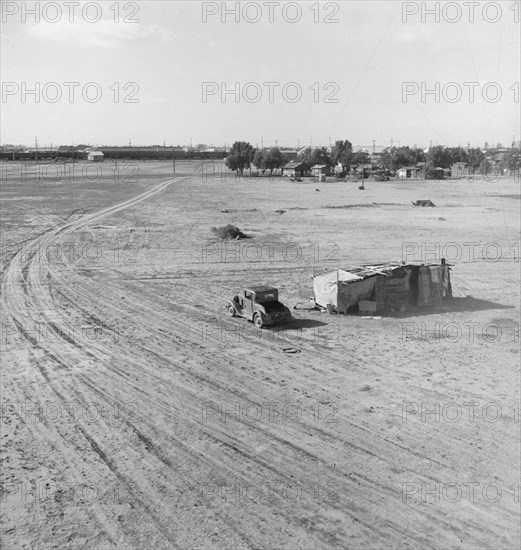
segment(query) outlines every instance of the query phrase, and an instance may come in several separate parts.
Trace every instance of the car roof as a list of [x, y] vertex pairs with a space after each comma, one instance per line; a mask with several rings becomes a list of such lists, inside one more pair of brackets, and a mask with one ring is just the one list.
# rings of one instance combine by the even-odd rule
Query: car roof
[[262, 292], [278, 290], [274, 287], [272, 287], [265, 285], [257, 285], [253, 286], [245, 287], [245, 291], [246, 290], [253, 292]]

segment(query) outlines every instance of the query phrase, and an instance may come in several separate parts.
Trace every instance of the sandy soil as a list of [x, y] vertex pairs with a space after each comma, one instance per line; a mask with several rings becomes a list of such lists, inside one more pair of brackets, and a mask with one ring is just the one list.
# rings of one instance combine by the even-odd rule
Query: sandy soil
[[[520, 546], [519, 487], [519, 282], [519, 183], [508, 177], [498, 181], [368, 182], [362, 192], [354, 182], [294, 183], [265, 179], [250, 181], [214, 172], [214, 166], [179, 162], [174, 176], [168, 163], [141, 163], [136, 182], [116, 181], [108, 174], [98, 181], [25, 181], [9, 176], [3, 178], [2, 419], [2, 544], [4, 548], [181, 549], [450, 548], [516, 548]], [[369, 320], [358, 315], [332, 316], [307, 309], [312, 291], [311, 273], [370, 261], [440, 259], [442, 255], [454, 260], [452, 273], [455, 302], [437, 310], [414, 310], [403, 316]], [[258, 331], [248, 321], [226, 317], [225, 302], [250, 283], [275, 285], [296, 318], [286, 326]], [[224, 244], [214, 238], [210, 227], [236, 223], [251, 239]], [[410, 202], [430, 198], [437, 208], [416, 208]], [[301, 353], [282, 353], [290, 345]]]

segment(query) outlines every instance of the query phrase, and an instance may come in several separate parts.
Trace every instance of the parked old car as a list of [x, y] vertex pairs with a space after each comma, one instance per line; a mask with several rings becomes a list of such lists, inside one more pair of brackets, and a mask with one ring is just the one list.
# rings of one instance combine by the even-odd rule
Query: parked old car
[[292, 318], [291, 311], [278, 300], [278, 289], [263, 285], [247, 287], [241, 294], [237, 295], [228, 303], [227, 308], [229, 315], [233, 317], [238, 316], [251, 320], [258, 329], [268, 325], [274, 325], [288, 320]]

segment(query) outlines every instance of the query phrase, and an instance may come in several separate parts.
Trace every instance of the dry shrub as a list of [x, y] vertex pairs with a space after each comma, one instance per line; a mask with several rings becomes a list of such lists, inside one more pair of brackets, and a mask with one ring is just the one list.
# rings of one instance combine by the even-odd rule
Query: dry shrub
[[223, 240], [236, 239], [244, 239], [249, 237], [242, 232], [239, 228], [231, 224], [227, 224], [226, 226], [217, 227], [213, 227], [212, 232], [218, 237]]

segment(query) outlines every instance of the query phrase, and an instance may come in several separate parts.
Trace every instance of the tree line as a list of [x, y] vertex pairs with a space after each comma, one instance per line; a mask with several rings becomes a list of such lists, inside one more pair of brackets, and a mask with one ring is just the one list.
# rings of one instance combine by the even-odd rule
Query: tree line
[[[339, 140], [329, 149], [325, 147], [307, 148], [300, 150], [295, 160], [306, 163], [311, 166], [316, 164], [341, 167], [343, 173], [348, 174], [353, 166], [364, 164], [368, 167], [373, 167], [394, 173], [400, 168], [406, 166], [415, 166], [421, 163], [425, 166], [426, 177], [434, 177], [438, 169], [446, 169], [457, 163], [462, 163], [472, 172], [478, 171], [487, 172], [493, 167], [480, 148], [446, 147], [440, 146], [430, 147], [426, 153], [423, 149], [407, 146], [386, 148], [376, 159], [365, 150], [353, 151], [352, 143], [348, 140]], [[277, 147], [266, 149], [256, 149], [249, 142], [238, 141], [233, 144], [226, 159], [226, 166], [230, 169], [242, 173], [253, 166], [262, 171], [269, 170], [271, 175], [275, 169], [281, 169], [285, 163], [281, 150]], [[510, 148], [503, 156], [499, 164], [499, 168], [514, 169], [519, 168], [520, 152], [518, 148]]]

